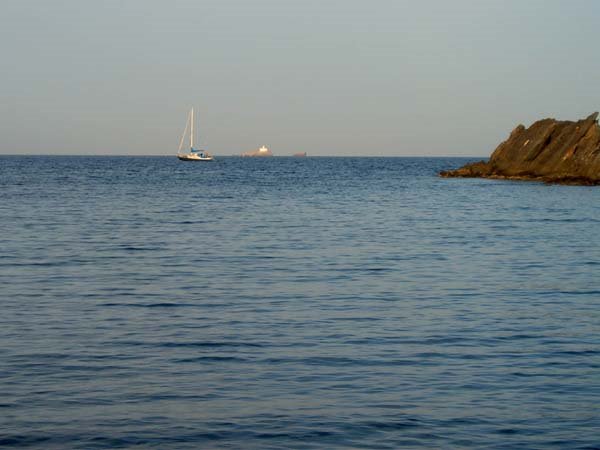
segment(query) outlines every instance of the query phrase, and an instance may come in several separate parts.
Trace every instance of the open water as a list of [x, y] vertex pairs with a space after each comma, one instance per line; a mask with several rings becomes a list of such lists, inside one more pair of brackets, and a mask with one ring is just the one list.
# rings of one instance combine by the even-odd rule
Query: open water
[[0, 446], [51, 448], [459, 448], [600, 448], [600, 188], [470, 179], [439, 179], [436, 171], [463, 165], [465, 158], [220, 158], [213, 163], [183, 163], [172, 157], [11, 157], [0, 157]]

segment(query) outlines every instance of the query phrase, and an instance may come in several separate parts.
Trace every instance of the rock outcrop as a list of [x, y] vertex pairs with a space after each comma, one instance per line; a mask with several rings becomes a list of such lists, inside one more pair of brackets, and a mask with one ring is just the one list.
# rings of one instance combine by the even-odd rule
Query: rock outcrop
[[576, 122], [551, 119], [544, 119], [536, 122], [527, 129], [521, 124], [513, 130], [507, 140], [500, 144], [492, 154], [488, 162], [482, 161], [466, 165], [456, 170], [442, 171], [440, 177], [476, 177], [533, 180], [555, 183], [600, 185], [600, 126], [598, 122], [598, 111], [585, 119]]
[[273, 156], [273, 154], [267, 147], [263, 146], [262, 145], [259, 149], [245, 152], [240, 155], [243, 157], [269, 157]]

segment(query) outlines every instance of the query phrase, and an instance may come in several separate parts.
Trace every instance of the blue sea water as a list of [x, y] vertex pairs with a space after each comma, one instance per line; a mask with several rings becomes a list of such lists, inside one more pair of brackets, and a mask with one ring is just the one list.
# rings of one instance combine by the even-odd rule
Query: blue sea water
[[213, 163], [183, 163], [172, 157], [0, 157], [0, 446], [51, 448], [512, 448], [600, 448], [600, 188], [520, 182], [437, 178], [437, 171], [457, 167], [469, 160], [457, 158], [219, 158]]

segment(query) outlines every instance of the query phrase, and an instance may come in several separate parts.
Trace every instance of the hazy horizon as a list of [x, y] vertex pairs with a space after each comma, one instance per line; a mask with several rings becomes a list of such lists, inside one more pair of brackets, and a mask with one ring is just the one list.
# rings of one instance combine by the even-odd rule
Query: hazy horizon
[[106, 1], [94, 3], [70, 1], [4, 1], [0, 23], [3, 70], [0, 76], [0, 154], [147, 155], [175, 155], [189, 108], [196, 108], [197, 144], [215, 154], [229, 157], [266, 144], [277, 157], [305, 151], [311, 156], [488, 156], [516, 125], [548, 117], [575, 121], [600, 109], [600, 92], [595, 88], [600, 75], [597, 29], [600, 18], [600, 3], [589, 0], [571, 2], [534, 0], [526, 2], [490, 0], [430, 1], [421, 2], [340, 0], [291, 2], [272, 0], [244, 1]]

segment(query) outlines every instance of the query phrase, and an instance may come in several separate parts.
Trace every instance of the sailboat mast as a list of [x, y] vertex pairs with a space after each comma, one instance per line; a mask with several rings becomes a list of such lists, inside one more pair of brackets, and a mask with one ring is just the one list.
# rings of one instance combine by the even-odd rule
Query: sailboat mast
[[194, 126], [194, 111], [192, 107], [191, 112], [191, 124], [190, 143], [190, 149], [193, 150], [193, 144]]

